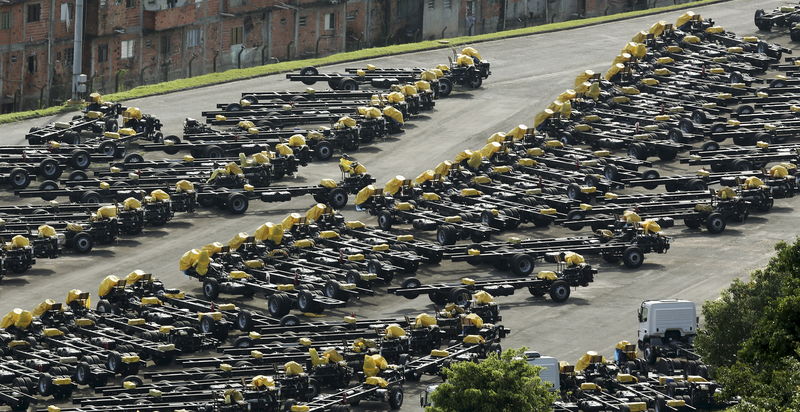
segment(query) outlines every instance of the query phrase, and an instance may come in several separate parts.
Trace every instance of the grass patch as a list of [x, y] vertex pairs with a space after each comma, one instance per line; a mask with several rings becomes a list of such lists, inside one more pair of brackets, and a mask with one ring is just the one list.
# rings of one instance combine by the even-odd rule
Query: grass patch
[[[284, 72], [294, 71], [307, 66], [319, 66], [413, 52], [436, 49], [473, 43], [561, 30], [580, 27], [646, 15], [722, 2], [728, 0], [701, 0], [694, 2], [615, 14], [528, 27], [473, 36], [463, 36], [447, 39], [448, 44], [442, 44], [438, 40], [387, 46], [342, 53], [314, 59], [296, 60], [241, 69], [235, 69], [149, 85], [139, 86], [126, 91], [105, 95], [104, 99], [111, 101], [122, 101], [240, 80]], [[38, 117], [49, 116], [76, 109], [76, 106], [65, 105], [42, 109], [4, 114], [0, 115], [0, 124], [8, 123]]]

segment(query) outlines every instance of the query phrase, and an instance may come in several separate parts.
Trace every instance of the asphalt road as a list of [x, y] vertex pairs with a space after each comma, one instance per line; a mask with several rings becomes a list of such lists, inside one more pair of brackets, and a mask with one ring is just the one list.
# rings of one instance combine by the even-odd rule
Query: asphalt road
[[[590, 259], [600, 272], [592, 286], [575, 290], [567, 303], [559, 305], [523, 293], [499, 299], [506, 327], [513, 331], [503, 347], [525, 346], [573, 363], [587, 349], [609, 354], [617, 340], [636, 338], [636, 308], [643, 299], [682, 298], [700, 302], [714, 298], [731, 281], [766, 263], [776, 241], [794, 239], [800, 219], [792, 210], [800, 200], [784, 199], [767, 215], [751, 215], [746, 224], [731, 224], [723, 234], [715, 236], [680, 226], [667, 230], [676, 240], [667, 255], [648, 255], [641, 269], [631, 270]], [[437, 102], [436, 110], [408, 125], [404, 134], [364, 148], [355, 155], [381, 183], [398, 173], [411, 177], [464, 149], [481, 147], [492, 133], [531, 123], [534, 115], [573, 83], [574, 76], [586, 69], [605, 71], [616, 54], [633, 35], [661, 18], [672, 23], [681, 13], [675, 12], [567, 31], [476, 44], [479, 51], [492, 62], [493, 74], [479, 91], [462, 91]], [[109, 274], [124, 275], [137, 268], [151, 272], [168, 284], [201, 295], [198, 282], [182, 275], [177, 269], [178, 259], [184, 251], [214, 241], [226, 241], [239, 231], [252, 231], [264, 221], [279, 221], [289, 212], [308, 209], [314, 200], [304, 198], [278, 205], [253, 203], [244, 217], [202, 212], [194, 216], [180, 215], [164, 229], [148, 229], [142, 236], [121, 240], [113, 247], [101, 247], [87, 256], [66, 256], [53, 261], [40, 260], [28, 274], [7, 276], [0, 284], [0, 315], [15, 307], [31, 308], [47, 297], [62, 300], [70, 287], [96, 292], [100, 279]], [[180, 134], [183, 119], [214, 107], [214, 103], [237, 101], [242, 91], [301, 90], [306, 86], [285, 80], [283, 74], [126, 102], [163, 119], [166, 134]], [[737, 0], [695, 9], [704, 16], [713, 18], [727, 29], [743, 35], [754, 33], [752, 14], [755, 8], [773, 8], [776, 1]], [[415, 315], [433, 308], [426, 296], [411, 300], [378, 294], [346, 308], [362, 317]], [[330, 71], [372, 63], [380, 67], [428, 66], [447, 61], [448, 50], [435, 50], [325, 68]], [[492, 273], [464, 264], [449, 264], [420, 270], [417, 277], [424, 281], [454, 281], [466, 275], [477, 279]], [[0, 141], [5, 144], [21, 144], [28, 127], [59, 119], [55, 117], [0, 126]], [[301, 176], [286, 183], [317, 182], [320, 178], [339, 176], [335, 162], [315, 163], [301, 170]], [[527, 236], [550, 236], [576, 233], [554, 228], [524, 232]], [[408, 387], [405, 410], [418, 410], [413, 388]], [[344, 214], [369, 223], [375, 220], [348, 207]], [[789, 44], [788, 36], [758, 33], [761, 38]], [[668, 173], [677, 170], [675, 163], [659, 167]], [[16, 202], [11, 196], [3, 195], [0, 203]], [[249, 304], [263, 309], [264, 302], [258, 299]], [[327, 319], [341, 316], [344, 312], [328, 313]]]

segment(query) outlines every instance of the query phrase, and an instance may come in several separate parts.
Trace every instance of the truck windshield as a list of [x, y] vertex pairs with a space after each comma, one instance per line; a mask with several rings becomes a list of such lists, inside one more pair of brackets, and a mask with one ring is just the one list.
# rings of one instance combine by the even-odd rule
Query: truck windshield
[[647, 320], [648, 313], [648, 309], [646, 306], [642, 306], [640, 309], [639, 316], [639, 321], [642, 322], [646, 322]]

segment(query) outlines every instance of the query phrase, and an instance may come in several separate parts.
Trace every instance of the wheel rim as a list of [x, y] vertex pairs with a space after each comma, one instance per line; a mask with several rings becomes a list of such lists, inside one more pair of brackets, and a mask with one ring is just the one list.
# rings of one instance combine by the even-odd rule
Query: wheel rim
[[558, 300], [562, 300], [566, 297], [567, 293], [567, 290], [565, 286], [561, 285], [562, 286], [557, 287], [555, 291], [555, 295], [560, 299]]
[[205, 292], [206, 296], [211, 297], [213, 294], [213, 288], [211, 284], [209, 283], [207, 283], [204, 287], [204, 294]]
[[634, 264], [638, 264], [641, 260], [641, 257], [639, 253], [638, 252], [636, 253], [631, 253], [629, 256], [629, 261]]
[[89, 240], [83, 237], [82, 237], [76, 242], [76, 246], [77, 244], [79, 250], [87, 250], [89, 246]]
[[89, 160], [88, 156], [84, 155], [81, 155], [76, 158], [76, 164], [80, 167], [87, 167], [89, 163]]
[[343, 206], [347, 199], [346, 195], [345, 195], [341, 193], [337, 193], [333, 198], [334, 204], [337, 206]]
[[532, 270], [531, 263], [526, 259], [524, 260], [523, 260], [518, 264], [518, 268], [521, 272], [526, 273]]
[[25, 176], [21, 173], [15, 174], [13, 181], [14, 182], [16, 186], [20, 186], [24, 185], [27, 180]]
[[56, 167], [54, 164], [50, 163], [46, 163], [44, 167], [44, 173], [48, 176], [53, 176], [56, 172]]
[[242, 199], [238, 198], [236, 198], [233, 202], [232, 206], [235, 211], [239, 211], [243, 210], [244, 207], [244, 203]]

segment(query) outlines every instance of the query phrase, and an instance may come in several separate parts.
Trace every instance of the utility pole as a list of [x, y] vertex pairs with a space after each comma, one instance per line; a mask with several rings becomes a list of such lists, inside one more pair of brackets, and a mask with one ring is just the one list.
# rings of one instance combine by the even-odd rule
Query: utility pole
[[75, 29], [73, 55], [72, 80], [72, 101], [79, 101], [79, 95], [82, 91], [81, 88], [86, 86], [81, 81], [83, 46], [84, 16], [84, 0], [76, 0], [75, 13]]

